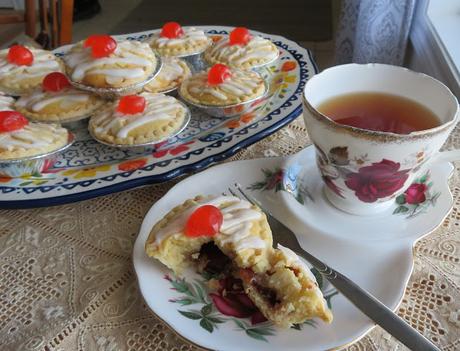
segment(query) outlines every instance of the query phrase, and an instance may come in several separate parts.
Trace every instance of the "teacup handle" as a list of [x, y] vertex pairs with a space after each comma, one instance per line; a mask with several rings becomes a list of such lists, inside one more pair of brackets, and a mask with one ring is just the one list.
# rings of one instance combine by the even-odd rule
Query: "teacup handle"
[[460, 161], [460, 150], [449, 150], [447, 151], [442, 151], [438, 152], [438, 154], [434, 156], [432, 162], [449, 162]]

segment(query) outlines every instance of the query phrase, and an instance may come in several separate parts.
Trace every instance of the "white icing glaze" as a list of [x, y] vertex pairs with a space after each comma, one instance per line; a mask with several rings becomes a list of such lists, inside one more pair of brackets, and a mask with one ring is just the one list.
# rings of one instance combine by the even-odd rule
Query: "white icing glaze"
[[177, 101], [174, 97], [161, 94], [147, 94], [141, 94], [146, 100], [146, 109], [141, 113], [130, 115], [126, 115], [116, 111], [117, 105], [115, 102], [112, 109], [106, 109], [96, 116], [93, 117], [92, 123], [95, 127], [94, 129], [96, 133], [112, 134], [119, 138], [126, 138], [131, 130], [156, 120], [171, 120], [176, 117], [176, 112], [179, 108], [185, 111], [185, 107]]
[[[96, 59], [92, 57], [90, 48], [84, 48], [81, 44], [64, 56], [64, 60], [69, 67], [73, 70], [71, 74], [72, 80], [79, 82], [88, 74], [102, 74], [106, 76], [106, 80], [111, 85], [110, 80], [117, 82], [124, 78], [134, 79], [144, 76], [147, 71], [153, 71], [156, 64], [155, 56], [147, 43], [143, 43], [136, 41], [121, 41], [117, 43], [117, 49], [109, 56]], [[128, 65], [131, 67], [117, 67], [117, 65]]]
[[207, 41], [209, 40], [203, 31], [193, 27], [183, 28], [184, 33], [181, 37], [169, 39], [169, 38], [159, 36], [159, 35], [155, 37], [152, 41], [156, 47], [160, 48], [167, 47], [171, 47], [179, 45], [182, 45], [186, 43], [193, 43], [199, 41]]
[[239, 98], [250, 95], [253, 91], [261, 82], [261, 78], [255, 77], [255, 73], [236, 70], [234, 68], [230, 77], [226, 79], [223, 83], [216, 85], [209, 85], [207, 81], [208, 72], [202, 72], [183, 82], [185, 89], [194, 94], [197, 95], [208, 93], [220, 100], [225, 101], [230, 97], [237, 97]]
[[252, 208], [250, 203], [237, 197], [224, 195], [204, 200], [186, 210], [172, 220], [164, 227], [155, 233], [155, 244], [158, 245], [164, 240], [171, 236], [184, 232], [185, 227], [188, 217], [198, 208], [204, 205], [212, 205], [221, 208], [225, 203], [227, 206], [221, 209], [223, 216], [223, 222], [220, 231], [214, 238], [222, 244], [232, 243], [236, 251], [239, 252], [248, 249], [262, 249], [266, 247], [266, 242], [257, 236], [251, 234], [252, 222], [262, 219], [262, 213]]
[[209, 49], [208, 55], [218, 62], [225, 62], [231, 65], [240, 66], [254, 59], [261, 60], [264, 62], [268, 62], [275, 59], [278, 55], [278, 52], [274, 46], [270, 41], [259, 36], [253, 36], [249, 42], [245, 45], [230, 45], [228, 38], [219, 40], [213, 47]]
[[0, 133], [0, 150], [4, 150], [11, 151], [16, 148], [28, 149], [46, 146], [55, 141], [58, 134], [62, 133], [66, 130], [59, 126], [51, 124], [35, 123], [30, 123], [21, 129], [16, 131]]
[[172, 82], [177, 80], [181, 78], [186, 78], [190, 72], [188, 69], [187, 71], [178, 59], [173, 57], [163, 57], [163, 64], [161, 69], [159, 73], [147, 86], [151, 89], [162, 89], [162, 82]]
[[4, 77], [8, 77], [8, 82], [13, 83], [18, 82], [25, 79], [34, 78], [45, 75], [51, 72], [56, 71], [62, 72], [62, 69], [56, 57], [51, 52], [33, 48], [29, 48], [34, 56], [33, 62], [30, 66], [22, 65], [19, 66], [11, 63], [7, 60], [8, 49], [0, 51], [0, 79]]
[[13, 110], [13, 106], [15, 101], [15, 99], [11, 97], [5, 95], [1, 95], [1, 92], [0, 94], [0, 111]]
[[73, 88], [69, 88], [58, 92], [48, 92], [40, 90], [36, 90], [32, 93], [28, 95], [23, 96], [16, 102], [16, 106], [35, 112], [38, 112], [45, 108], [49, 105], [58, 102], [60, 107], [65, 108], [72, 105], [74, 103], [86, 103], [90, 99], [90, 95], [87, 93]]

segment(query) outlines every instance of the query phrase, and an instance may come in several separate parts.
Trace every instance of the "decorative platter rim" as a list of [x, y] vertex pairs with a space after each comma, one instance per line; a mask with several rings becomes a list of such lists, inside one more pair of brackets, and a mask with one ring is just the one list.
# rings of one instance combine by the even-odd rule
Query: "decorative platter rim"
[[[105, 172], [104, 176], [98, 175], [81, 181], [60, 185], [46, 184], [37, 186], [33, 184], [25, 185], [8, 184], [8, 180], [3, 182], [0, 178], [0, 192], [1, 196], [0, 207], [9, 209], [39, 207], [63, 204], [92, 198], [144, 185], [167, 181], [202, 169], [230, 157], [242, 149], [270, 135], [296, 118], [302, 113], [300, 98], [306, 80], [319, 71], [313, 59], [311, 52], [292, 41], [280, 36], [256, 32], [271, 39], [287, 55], [284, 59], [294, 61], [298, 66], [298, 72], [295, 79], [295, 85], [289, 87], [285, 96], [278, 100], [279, 105], [263, 111], [257, 119], [234, 129], [228, 129], [228, 134], [223, 133], [224, 137], [216, 141], [199, 143], [197, 138], [193, 139], [198, 143], [201, 149], [192, 149], [176, 157], [154, 163], [148, 163], [145, 167], [131, 171], [114, 173]], [[200, 26], [212, 35], [223, 35], [232, 27], [216, 26]], [[157, 30], [121, 35], [120, 37], [133, 39], [137, 38], [144, 39]], [[117, 162], [101, 162], [101, 165], [117, 165], [124, 162], [120, 160]], [[178, 166], [172, 165], [173, 161]], [[144, 170], [144, 174], [139, 175]], [[56, 50], [65, 49], [65, 47]]]

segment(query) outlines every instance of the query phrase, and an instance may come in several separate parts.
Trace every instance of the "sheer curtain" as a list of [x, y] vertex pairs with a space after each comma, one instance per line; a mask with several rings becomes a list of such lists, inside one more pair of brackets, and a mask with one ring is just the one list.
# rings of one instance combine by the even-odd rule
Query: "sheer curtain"
[[416, 0], [342, 0], [341, 11], [336, 40], [336, 63], [340, 64], [352, 62], [361, 63], [377, 62], [398, 65], [402, 65]]

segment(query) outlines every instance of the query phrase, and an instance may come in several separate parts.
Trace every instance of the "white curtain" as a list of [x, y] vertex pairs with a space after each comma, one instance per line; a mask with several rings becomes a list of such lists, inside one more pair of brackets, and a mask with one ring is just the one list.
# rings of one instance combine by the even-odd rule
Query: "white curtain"
[[368, 63], [372, 62], [402, 65], [416, 0], [342, 0], [341, 11], [336, 40], [336, 63], [340, 64], [353, 62], [358, 63]]

